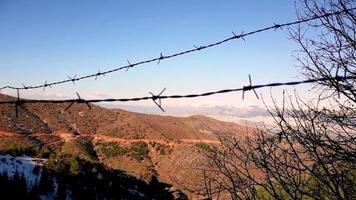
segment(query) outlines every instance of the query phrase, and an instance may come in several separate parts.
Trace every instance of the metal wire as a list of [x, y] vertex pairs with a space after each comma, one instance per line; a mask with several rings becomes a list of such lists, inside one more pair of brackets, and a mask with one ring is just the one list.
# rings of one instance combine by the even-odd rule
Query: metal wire
[[[348, 77], [340, 76], [336, 76], [334, 77], [324, 78], [301, 80], [302, 81], [279, 82], [270, 83], [264, 84], [254, 85], [253, 86], [251, 80], [249, 85], [238, 88], [230, 89], [226, 89], [195, 94], [173, 95], [162, 95], [165, 90], [165, 87], [157, 96], [150, 92], [151, 96], [138, 97], [134, 98], [119, 98], [97, 99], [82, 99], [77, 92], [78, 98], [74, 99], [58, 100], [51, 100], [29, 99], [21, 99], [19, 96], [13, 100], [4, 101], [0, 101], [0, 105], [3, 104], [12, 104], [16, 106], [21, 105], [25, 103], [70, 103], [70, 106], [65, 109], [67, 109], [74, 103], [87, 104], [90, 109], [89, 103], [108, 102], [123, 102], [136, 101], [151, 100], [163, 111], [161, 104], [161, 99], [171, 99], [190, 98], [194, 98], [214, 95], [219, 94], [235, 92], [241, 91], [243, 92], [267, 87], [290, 86], [311, 83], [326, 81], [334, 80], [339, 81], [352, 80], [356, 80], [356, 76], [346, 76]], [[255, 93], [257, 97], [257, 93], [255, 92]]]
[[288, 26], [304, 23], [314, 20], [322, 18], [341, 14], [342, 13], [352, 11], [356, 9], [356, 8], [347, 9], [321, 15], [317, 15], [313, 17], [302, 19], [297, 21], [280, 24], [275, 24], [272, 26], [267, 27], [253, 31], [245, 33], [243, 32], [238, 35], [233, 32], [233, 36], [229, 37], [217, 42], [201, 46], [197, 46], [193, 45], [195, 47], [192, 49], [186, 50], [169, 55], [165, 55], [160, 53], [159, 57], [153, 58], [135, 63], [131, 63], [127, 60], [128, 64], [124, 66], [119, 67], [106, 71], [101, 72], [99, 71], [96, 73], [84, 76], [78, 77], [76, 75], [73, 77], [68, 77], [68, 79], [50, 83], [47, 82], [47, 79], [43, 84], [35, 86], [27, 86], [22, 83], [22, 87], [6, 86], [0, 88], [0, 91], [4, 89], [22, 90], [26, 90], [43, 88], [44, 91], [45, 88], [70, 82], [74, 84], [78, 81], [85, 79], [91, 78], [95, 78], [95, 80], [100, 76], [104, 76], [111, 73], [122, 70], [126, 70], [126, 71], [130, 68], [149, 63], [156, 62], [159, 64], [162, 60], [168, 59], [179, 56], [209, 48], [217, 46], [235, 39], [243, 39], [248, 36], [270, 30], [274, 30], [281, 29]]

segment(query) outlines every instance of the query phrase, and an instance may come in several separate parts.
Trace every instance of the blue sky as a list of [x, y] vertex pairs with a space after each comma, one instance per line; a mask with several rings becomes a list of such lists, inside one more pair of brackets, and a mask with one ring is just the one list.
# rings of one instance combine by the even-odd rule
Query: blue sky
[[[272, 1], [265, 0], [253, 1], [234, 0], [220, 1], [205, 0], [183, 1], [63, 1], [20, 1], [0, 0], [0, 85], [35, 85], [50, 81], [62, 80], [69, 76], [89, 74], [127, 64], [126, 59], [135, 62], [155, 57], [162, 53], [169, 54], [220, 40], [232, 35], [231, 31], [237, 33], [250, 31], [278, 23], [292, 21], [296, 19], [293, 1], [278, 0]], [[162, 61], [160, 65], [154, 64], [142, 65], [127, 72], [118, 72], [95, 80], [88, 80], [75, 84], [67, 84], [50, 89], [45, 93], [40, 90], [25, 93], [26, 97], [39, 98], [59, 98], [74, 97], [77, 91], [84, 97], [124, 97], [145, 96], [150, 91], [159, 92], [163, 87], [167, 87], [167, 94], [199, 92], [225, 88], [235, 88], [245, 84], [249, 73], [257, 83], [296, 79], [298, 73], [291, 53], [298, 48], [294, 42], [288, 39], [288, 30], [264, 32], [245, 38], [246, 41], [238, 40], [210, 49], [176, 58]], [[215, 103], [228, 104], [248, 104], [255, 101], [252, 95], [243, 103], [240, 95], [233, 94], [194, 100], [166, 101], [169, 105], [178, 106]], [[267, 92], [269, 96], [269, 90], [262, 90], [258, 92]]]

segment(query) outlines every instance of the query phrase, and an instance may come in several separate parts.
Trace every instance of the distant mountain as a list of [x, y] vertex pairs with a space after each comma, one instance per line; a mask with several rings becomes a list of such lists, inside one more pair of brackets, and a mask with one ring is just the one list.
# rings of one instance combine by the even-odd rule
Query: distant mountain
[[[0, 130], [10, 132], [26, 134], [35, 133], [43, 133], [64, 132], [76, 134], [101, 134], [129, 138], [138, 136], [143, 138], [152, 139], [217, 139], [213, 133], [221, 132], [239, 135], [247, 129], [245, 127], [232, 123], [224, 122], [200, 115], [188, 117], [173, 117], [169, 116], [149, 115], [129, 112], [118, 109], [107, 109], [92, 105], [90, 111], [86, 104], [75, 104], [66, 111], [63, 110], [69, 105], [65, 103], [63, 104], [24, 104], [19, 107], [19, 117], [16, 118], [14, 106], [8, 105], [0, 105]], [[7, 100], [13, 98], [0, 94], [0, 100]]]
[[[19, 106], [18, 118], [17, 119], [13, 105], [0, 105], [0, 152], [15, 154], [24, 153], [42, 157], [54, 154], [68, 154], [77, 155], [84, 159], [102, 163], [110, 168], [126, 171], [129, 174], [149, 183], [155, 179], [173, 185], [172, 190], [184, 190], [188, 187], [193, 188], [201, 183], [201, 174], [197, 168], [205, 163], [204, 158], [200, 152], [202, 146], [218, 144], [217, 134], [221, 134], [241, 137], [253, 131], [251, 128], [232, 123], [220, 121], [200, 115], [196, 115], [188, 117], [181, 117], [150, 115], [130, 112], [118, 109], [106, 109], [92, 104], [90, 109], [84, 104], [74, 104], [65, 112], [68, 103], [58, 104], [45, 104], [24, 104]], [[14, 98], [0, 94], [0, 101]], [[189, 198], [194, 198], [194, 194], [189, 194]]]

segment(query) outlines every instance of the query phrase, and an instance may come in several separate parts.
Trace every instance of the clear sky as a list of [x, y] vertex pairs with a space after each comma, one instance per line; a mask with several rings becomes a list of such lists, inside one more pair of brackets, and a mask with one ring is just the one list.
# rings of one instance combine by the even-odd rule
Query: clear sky
[[[237, 0], [214, 1], [210, 0], [185, 0], [175, 1], [157, 0], [145, 1], [141, 0], [119, 1], [26, 1], [0, 0], [0, 86], [9, 85], [21, 86], [21, 83], [28, 85], [42, 84], [46, 79], [50, 82], [64, 79], [68, 76], [85, 75], [127, 64], [126, 59], [135, 62], [159, 56], [160, 52], [169, 54], [220, 40], [232, 35], [231, 31], [237, 33], [250, 31], [275, 24], [296, 20], [294, 4], [292, 0], [257, 0], [253, 1]], [[94, 80], [81, 81], [75, 85], [69, 83], [49, 89], [44, 93], [40, 90], [23, 93], [27, 98], [66, 98], [75, 97], [75, 92], [79, 92], [84, 98], [121, 97], [146, 96], [150, 91], [157, 92], [166, 87], [166, 94], [179, 94], [240, 87], [247, 81], [248, 74], [252, 75], [255, 83], [263, 83], [273, 81], [285, 81], [297, 79], [298, 74], [292, 54], [297, 48], [296, 44], [288, 38], [288, 31], [270, 31], [247, 37], [246, 41], [238, 40], [196, 53], [163, 61], [159, 64], [146, 64], [125, 72], [119, 72]], [[165, 101], [168, 106], [216, 105], [237, 105], [241, 108], [245, 105], [260, 103], [250, 94], [243, 103], [240, 94], [233, 94], [190, 100]], [[269, 95], [269, 89], [258, 91]], [[152, 105], [151, 101], [137, 105]]]

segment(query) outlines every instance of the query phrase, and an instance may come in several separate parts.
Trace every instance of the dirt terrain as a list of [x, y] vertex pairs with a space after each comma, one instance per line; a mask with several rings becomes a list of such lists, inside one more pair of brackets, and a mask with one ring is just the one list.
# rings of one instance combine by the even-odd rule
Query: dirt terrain
[[[7, 105], [0, 105], [0, 150], [10, 147], [34, 146], [42, 151], [59, 152], [79, 155], [86, 159], [90, 159], [101, 162], [112, 168], [123, 170], [143, 180], [150, 182], [154, 176], [160, 181], [170, 184], [175, 188], [189, 188], [193, 189], [202, 182], [201, 178], [202, 172], [198, 170], [205, 162], [199, 148], [207, 148], [212, 145], [219, 145], [217, 135], [229, 135], [238, 138], [244, 136], [254, 129], [228, 122], [224, 122], [200, 115], [188, 117], [181, 117], [150, 115], [130, 112], [118, 109], [105, 109], [95, 105], [89, 110], [86, 105], [74, 104], [69, 110], [64, 111], [68, 104], [26, 104], [19, 107], [19, 117], [16, 117], [13, 106]], [[145, 150], [142, 159], [134, 159], [132, 149], [133, 145], [138, 145]], [[105, 151], [112, 150], [114, 144], [118, 145], [116, 151], [125, 153], [106, 156]], [[0, 100], [8, 100], [14, 98], [0, 94]], [[82, 144], [91, 146], [92, 152], [88, 152], [88, 147]], [[189, 194], [193, 198], [194, 194]]]

